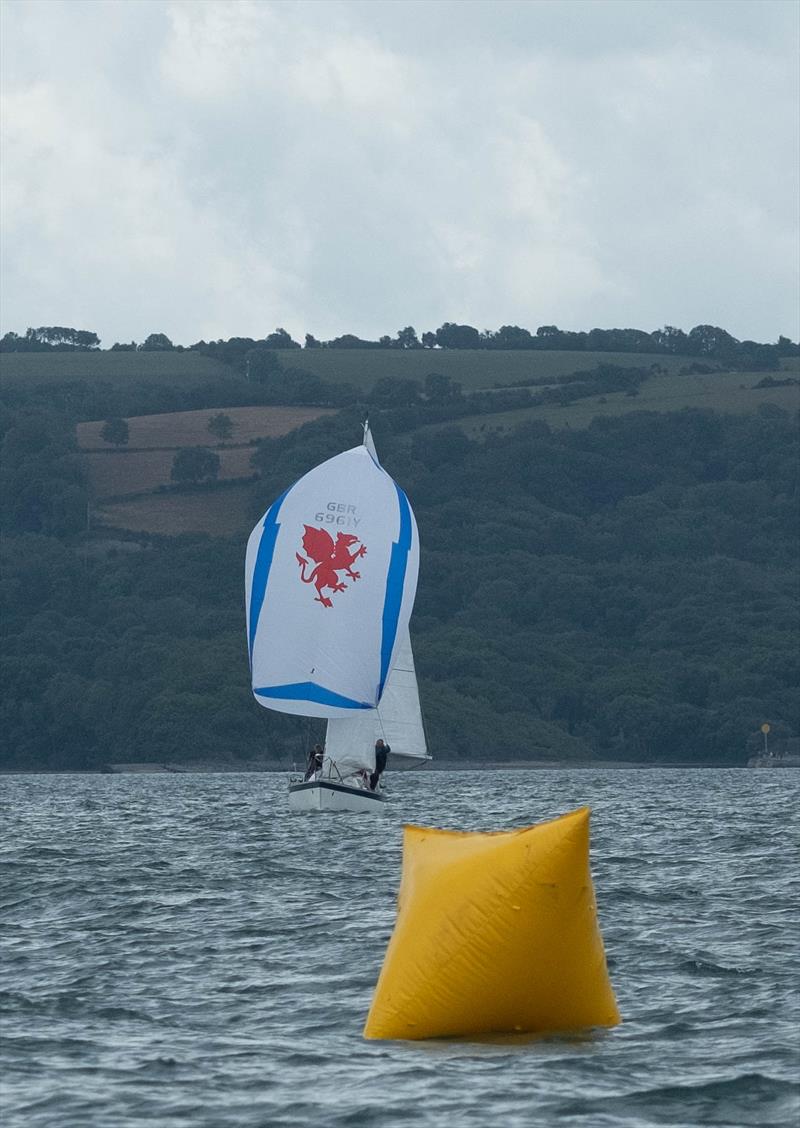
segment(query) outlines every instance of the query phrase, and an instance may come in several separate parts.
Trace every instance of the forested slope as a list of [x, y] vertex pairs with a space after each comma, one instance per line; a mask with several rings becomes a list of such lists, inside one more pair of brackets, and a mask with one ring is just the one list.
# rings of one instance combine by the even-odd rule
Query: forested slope
[[[445, 759], [608, 758], [655, 762], [744, 762], [746, 737], [766, 719], [779, 731], [791, 731], [798, 713], [795, 599], [797, 471], [797, 417], [771, 405], [739, 417], [707, 412], [638, 413], [597, 421], [582, 431], [552, 430], [540, 422], [476, 443], [455, 427], [419, 431], [415, 411], [371, 406], [371, 419], [384, 462], [413, 499], [423, 546], [420, 589], [412, 627], [432, 751]], [[308, 736], [301, 722], [266, 713], [250, 697], [243, 628], [241, 537], [127, 537], [86, 529], [87, 478], [72, 437], [77, 414], [61, 399], [50, 405], [16, 391], [2, 415], [3, 614], [3, 762], [6, 766], [75, 767], [132, 761], [231, 760], [301, 756]], [[321, 458], [357, 441], [363, 408], [355, 407], [259, 446], [251, 510], [253, 521], [278, 492]]]

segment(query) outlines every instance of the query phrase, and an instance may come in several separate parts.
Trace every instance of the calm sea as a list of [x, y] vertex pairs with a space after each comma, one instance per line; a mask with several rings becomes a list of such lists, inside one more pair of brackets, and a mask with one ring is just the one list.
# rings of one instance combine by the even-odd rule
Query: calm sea
[[[1, 780], [3, 973], [0, 982], [0, 1079], [5, 1128], [78, 1128], [276, 1126], [592, 1126], [795, 1126], [798, 1118], [798, 896], [800, 881], [793, 816], [799, 808], [800, 771], [571, 770], [391, 775], [391, 803], [381, 817], [288, 815], [283, 775], [7, 776]], [[582, 804], [593, 808], [593, 868], [609, 964], [625, 1024], [610, 1033], [540, 1040], [365, 1043], [360, 1034], [393, 922], [404, 821], [461, 829], [508, 828], [554, 816]]]

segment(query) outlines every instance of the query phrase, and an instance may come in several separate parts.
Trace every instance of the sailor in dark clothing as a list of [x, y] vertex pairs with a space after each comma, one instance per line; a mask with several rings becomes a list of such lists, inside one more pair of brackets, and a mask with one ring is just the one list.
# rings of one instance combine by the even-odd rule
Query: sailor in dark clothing
[[320, 744], [316, 744], [309, 753], [307, 767], [304, 780], [308, 780], [314, 776], [316, 772], [321, 769], [324, 755], [324, 750]]
[[375, 770], [370, 776], [370, 787], [373, 791], [377, 790], [379, 780], [386, 767], [387, 759], [391, 749], [389, 745], [379, 738], [376, 742], [375, 747]]

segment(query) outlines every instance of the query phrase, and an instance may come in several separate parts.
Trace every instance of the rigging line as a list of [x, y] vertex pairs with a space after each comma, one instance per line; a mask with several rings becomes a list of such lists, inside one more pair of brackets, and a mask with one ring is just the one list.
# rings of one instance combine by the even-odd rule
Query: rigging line
[[297, 731], [298, 740], [301, 746], [301, 754], [306, 757], [311, 736], [311, 723], [310, 718], [305, 718], [305, 726], [299, 724]]
[[265, 739], [264, 743], [267, 745], [268, 753], [268, 758], [272, 761], [276, 761], [280, 758], [276, 753], [276, 749], [272, 733], [272, 727], [270, 723], [270, 719], [266, 714], [265, 710], [259, 709], [258, 713], [261, 717], [261, 723], [265, 733]]
[[[422, 725], [423, 735], [425, 742], [426, 753], [429, 752], [430, 747], [430, 743], [424, 710], [423, 711], [422, 704], [421, 695], [419, 691], [419, 679], [416, 673], [416, 669], [415, 667], [414, 672], [417, 688], [419, 706], [420, 720]], [[427, 761], [423, 761], [424, 765]]]

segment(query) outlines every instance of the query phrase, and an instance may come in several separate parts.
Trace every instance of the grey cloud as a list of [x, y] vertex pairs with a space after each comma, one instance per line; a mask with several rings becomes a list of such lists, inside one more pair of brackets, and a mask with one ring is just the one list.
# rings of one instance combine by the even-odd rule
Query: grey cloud
[[373, 336], [412, 322], [422, 330], [450, 318], [478, 325], [559, 323], [568, 326], [721, 323], [738, 335], [774, 339], [779, 332], [796, 333], [797, 181], [796, 8], [784, 3], [278, 3], [12, 3], [4, 8], [3, 329], [53, 322], [95, 328], [107, 343], [163, 330], [178, 341], [269, 331], [277, 324], [327, 337], [347, 330]]

